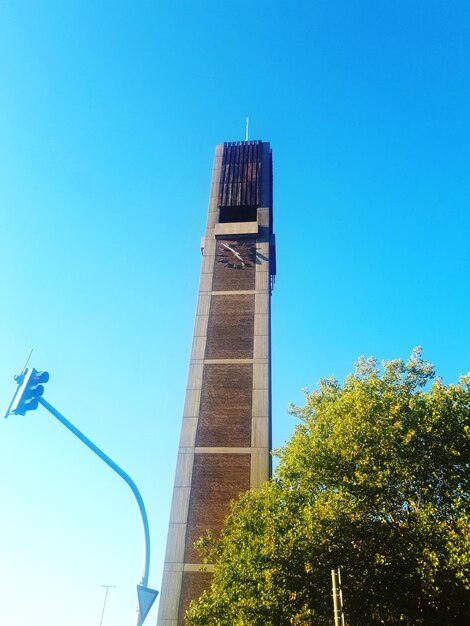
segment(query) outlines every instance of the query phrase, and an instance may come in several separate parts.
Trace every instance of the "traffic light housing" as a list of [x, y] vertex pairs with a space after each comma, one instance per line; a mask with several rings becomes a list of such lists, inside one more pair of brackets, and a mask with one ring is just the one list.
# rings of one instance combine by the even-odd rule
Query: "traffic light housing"
[[21, 415], [25, 415], [27, 411], [37, 410], [39, 402], [38, 399], [43, 395], [44, 391], [43, 383], [47, 383], [49, 379], [49, 373], [46, 371], [38, 371], [33, 368], [25, 370], [14, 378], [19, 385], [9, 411], [10, 414]]

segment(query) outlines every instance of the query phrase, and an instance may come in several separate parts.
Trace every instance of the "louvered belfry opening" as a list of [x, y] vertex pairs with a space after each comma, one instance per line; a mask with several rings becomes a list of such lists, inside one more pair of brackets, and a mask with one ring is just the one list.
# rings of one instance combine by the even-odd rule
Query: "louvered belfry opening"
[[238, 142], [224, 143], [224, 147], [218, 203], [220, 210], [219, 223], [257, 221], [257, 209], [260, 203], [261, 157], [261, 141], [252, 141], [250, 142]]

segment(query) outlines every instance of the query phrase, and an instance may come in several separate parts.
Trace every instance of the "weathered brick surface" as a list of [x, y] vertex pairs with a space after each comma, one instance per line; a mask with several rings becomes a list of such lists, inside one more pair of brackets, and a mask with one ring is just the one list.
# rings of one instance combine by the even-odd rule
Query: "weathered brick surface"
[[213, 574], [206, 572], [183, 572], [181, 593], [180, 597], [179, 616], [178, 622], [182, 625], [184, 624], [184, 616], [189, 606], [191, 600], [200, 597], [205, 589], [209, 588]]
[[[238, 239], [218, 239], [216, 245], [216, 251], [212, 291], [253, 290], [255, 287], [255, 277], [257, 260], [256, 255], [256, 239], [248, 238], [242, 238]], [[241, 254], [244, 262], [244, 267], [240, 267], [240, 263], [234, 255], [230, 251], [223, 247], [223, 243], [227, 244]]]
[[226, 359], [253, 358], [254, 315], [255, 303], [255, 294], [234, 294], [232, 295], [220, 295], [212, 297], [209, 317], [205, 359]]
[[199, 563], [201, 558], [194, 547], [194, 542], [210, 528], [216, 535], [220, 532], [225, 518], [230, 511], [230, 501], [250, 488], [250, 474], [251, 454], [223, 454], [210, 453], [206, 454], [196, 454], [194, 458], [192, 485], [189, 507], [184, 563]]
[[204, 367], [200, 410], [196, 440], [196, 445], [210, 447], [218, 446], [249, 447], [251, 442], [253, 364], [230, 364], [210, 365], [206, 364]]

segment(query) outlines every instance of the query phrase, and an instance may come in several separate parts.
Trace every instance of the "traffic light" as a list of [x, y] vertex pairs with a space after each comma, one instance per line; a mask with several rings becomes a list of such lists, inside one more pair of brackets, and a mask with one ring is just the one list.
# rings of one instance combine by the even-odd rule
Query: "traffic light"
[[46, 371], [38, 371], [33, 368], [25, 370], [14, 378], [19, 385], [9, 411], [10, 414], [23, 415], [28, 411], [34, 410], [38, 408], [38, 399], [44, 394], [44, 386], [40, 383], [47, 383], [49, 379], [49, 373]]

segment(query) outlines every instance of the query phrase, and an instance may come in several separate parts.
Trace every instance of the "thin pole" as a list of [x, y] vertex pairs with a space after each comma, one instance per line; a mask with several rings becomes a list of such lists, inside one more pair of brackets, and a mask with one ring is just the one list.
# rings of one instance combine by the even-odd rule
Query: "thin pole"
[[101, 626], [102, 626], [103, 620], [106, 604], [109, 589], [114, 587], [115, 589], [116, 585], [103, 585], [101, 586], [106, 588], [106, 589], [103, 607], [101, 616], [100, 625]]
[[[147, 587], [148, 583], [150, 559], [150, 537], [148, 520], [143, 500], [141, 495], [136, 485], [127, 473], [123, 470], [108, 456], [70, 422], [56, 409], [42, 397], [37, 400], [42, 405], [68, 429], [76, 436], [124, 480], [132, 491], [137, 502], [141, 516], [143, 531], [143, 562], [142, 577], [140, 583], [142, 586]], [[140, 611], [137, 612], [136, 626], [141, 626]]]
[[339, 598], [340, 604], [341, 618], [341, 622], [342, 626], [345, 626], [345, 617], [344, 613], [343, 596], [342, 589], [341, 574], [341, 570], [339, 566], [337, 569], [338, 580]]
[[331, 570], [333, 598], [334, 618], [334, 626], [340, 626], [340, 615], [338, 598], [337, 583], [337, 572], [333, 569]]

